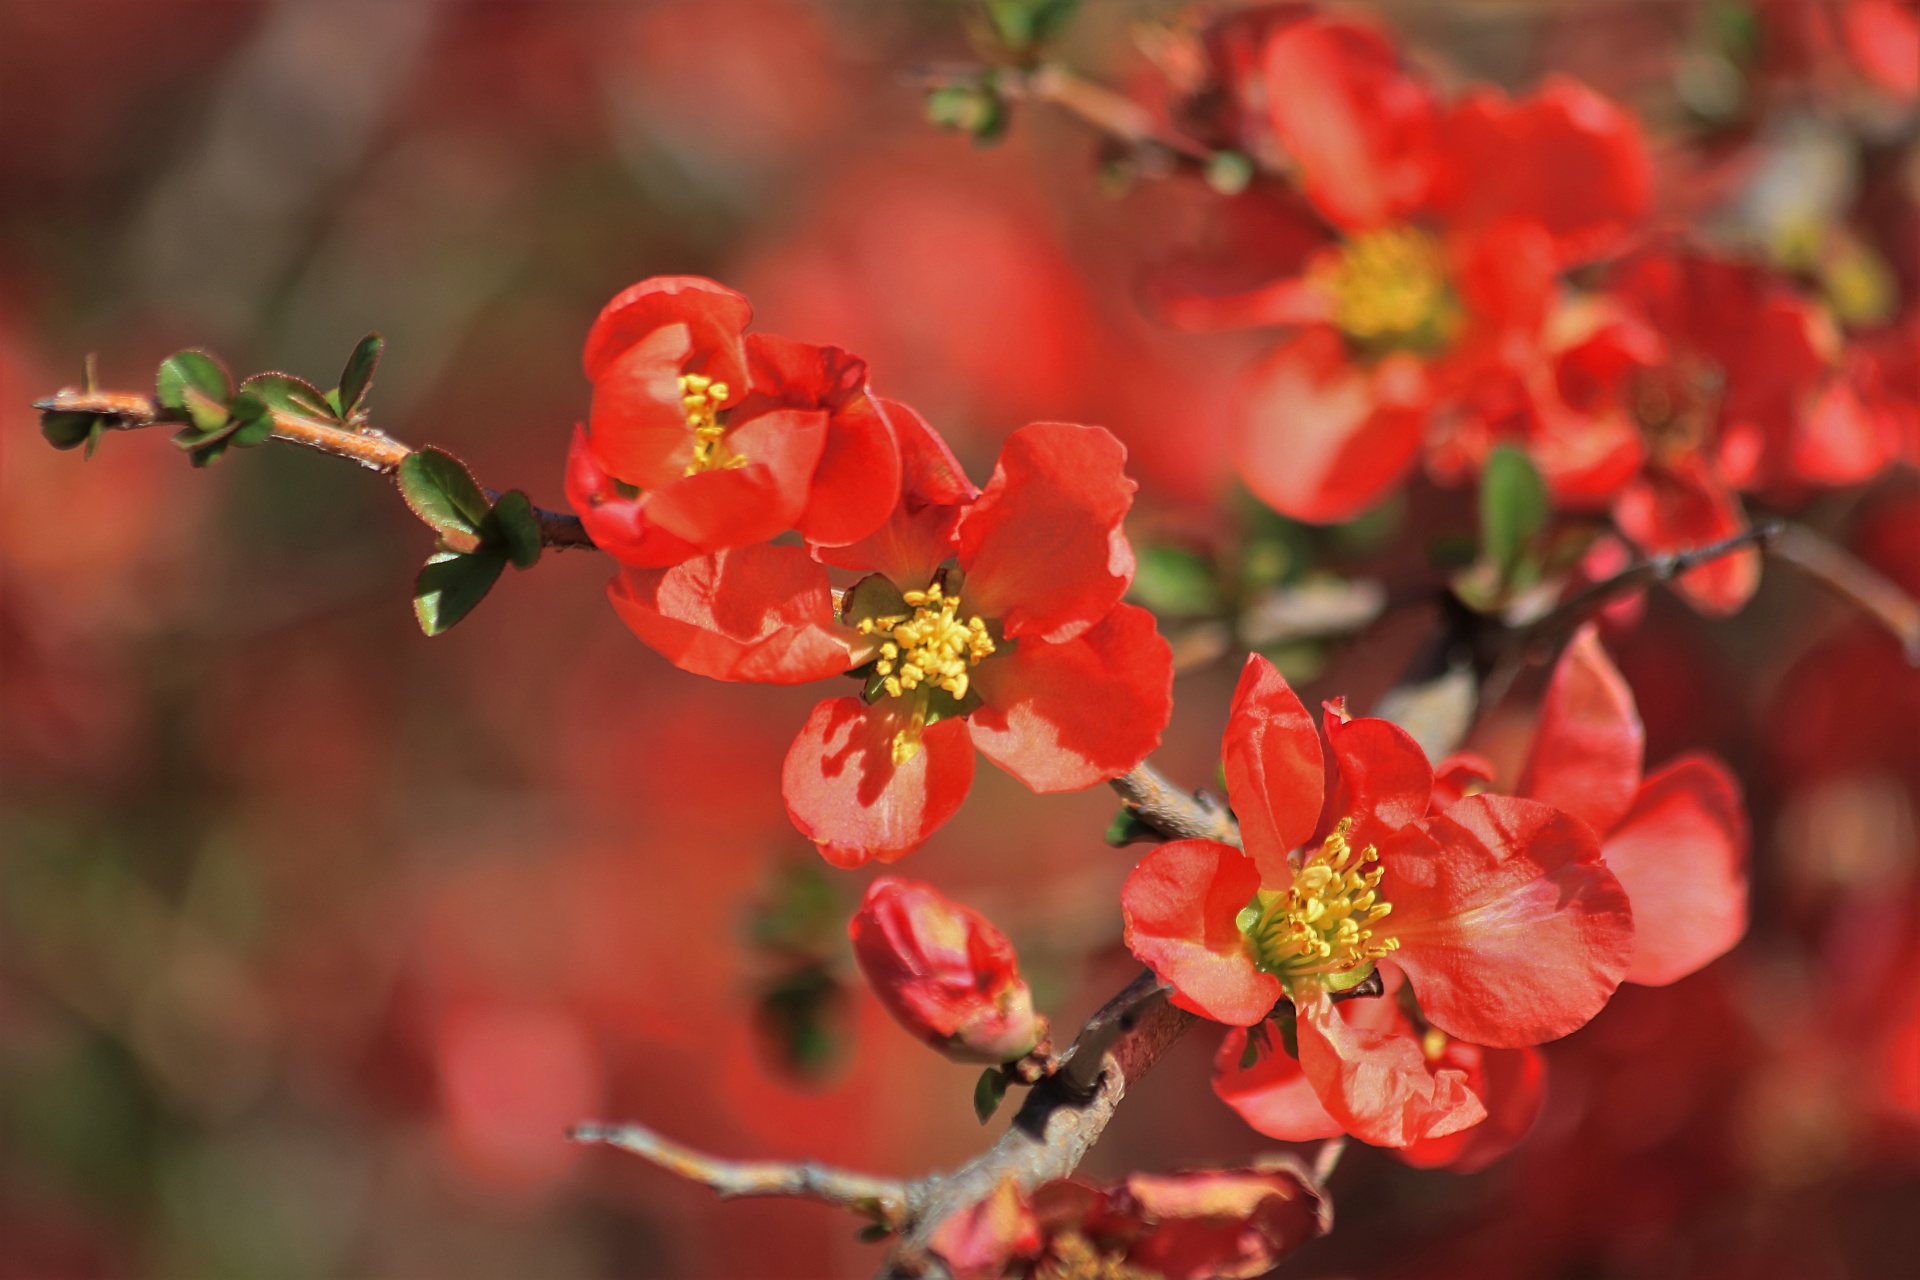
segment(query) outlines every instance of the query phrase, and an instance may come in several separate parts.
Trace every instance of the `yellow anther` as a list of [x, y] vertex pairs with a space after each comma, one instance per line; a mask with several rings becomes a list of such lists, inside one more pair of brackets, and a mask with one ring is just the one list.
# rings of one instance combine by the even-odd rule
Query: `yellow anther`
[[693, 436], [693, 455], [684, 472], [688, 477], [708, 470], [737, 468], [746, 464], [746, 458], [729, 450], [725, 442], [726, 427], [718, 418], [721, 407], [730, 396], [727, 383], [714, 381], [702, 375], [690, 374], [680, 376], [679, 382], [686, 419]]
[[1375, 938], [1374, 924], [1391, 912], [1391, 904], [1379, 900], [1377, 888], [1383, 871], [1377, 866], [1363, 873], [1356, 868], [1379, 861], [1377, 849], [1354, 850], [1348, 841], [1352, 820], [1343, 818], [1317, 849], [1305, 854], [1295, 865], [1291, 884], [1285, 889], [1262, 889], [1237, 922], [1259, 967], [1284, 977], [1344, 973], [1366, 966], [1399, 947], [1398, 938]]
[[1401, 226], [1361, 232], [1348, 239], [1337, 253], [1313, 267], [1312, 275], [1333, 296], [1333, 324], [1352, 337], [1365, 341], [1418, 344], [1443, 340], [1452, 321], [1452, 307], [1441, 244], [1424, 230]]
[[862, 620], [857, 629], [864, 634], [883, 634], [889, 637], [879, 648], [875, 669], [889, 695], [897, 697], [925, 686], [944, 690], [956, 699], [964, 698], [970, 686], [970, 668], [996, 650], [983, 620], [975, 616], [962, 622], [959, 617], [960, 597], [946, 595], [937, 582], [926, 590], [903, 592], [903, 601], [914, 609], [914, 613]]
[[1436, 1027], [1430, 1027], [1422, 1034], [1422, 1050], [1424, 1058], [1429, 1062], [1438, 1062], [1444, 1054], [1448, 1044], [1448, 1037]]

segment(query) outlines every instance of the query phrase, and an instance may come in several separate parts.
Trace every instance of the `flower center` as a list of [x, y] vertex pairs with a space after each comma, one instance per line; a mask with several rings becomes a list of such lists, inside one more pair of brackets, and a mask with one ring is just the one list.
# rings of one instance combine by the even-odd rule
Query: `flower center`
[[1446, 339], [1454, 317], [1441, 246], [1432, 235], [1412, 227], [1394, 227], [1362, 232], [1345, 241], [1335, 257], [1317, 263], [1312, 273], [1334, 298], [1332, 323], [1344, 333], [1360, 342], [1435, 346]]
[[1631, 380], [1629, 391], [1631, 409], [1650, 452], [1661, 462], [1670, 463], [1701, 448], [1711, 437], [1724, 384], [1724, 375], [1714, 364], [1696, 359], [1680, 358], [1662, 366], [1641, 370]]
[[745, 466], [747, 459], [728, 450], [724, 441], [726, 426], [718, 421], [719, 410], [730, 394], [729, 384], [714, 381], [702, 375], [690, 374], [680, 376], [679, 383], [686, 420], [694, 438], [693, 456], [683, 474], [689, 476], [715, 469], [730, 469]]
[[861, 634], [883, 634], [889, 637], [880, 647], [875, 669], [887, 694], [897, 698], [924, 685], [943, 690], [959, 701], [968, 694], [971, 667], [996, 651], [983, 619], [976, 615], [961, 621], [959, 595], [947, 596], [938, 581], [923, 591], [903, 592], [904, 603], [915, 608], [913, 613], [861, 619], [856, 627]]
[[1373, 926], [1391, 912], [1391, 904], [1379, 898], [1377, 888], [1383, 873], [1381, 868], [1362, 869], [1378, 860], [1377, 848], [1369, 846], [1356, 854], [1347, 840], [1353, 819], [1344, 817], [1316, 850], [1304, 856], [1295, 868], [1292, 885], [1286, 889], [1261, 889], [1236, 920], [1259, 967], [1284, 979], [1317, 974], [1341, 974], [1360, 969], [1399, 947], [1398, 938], [1375, 939]]

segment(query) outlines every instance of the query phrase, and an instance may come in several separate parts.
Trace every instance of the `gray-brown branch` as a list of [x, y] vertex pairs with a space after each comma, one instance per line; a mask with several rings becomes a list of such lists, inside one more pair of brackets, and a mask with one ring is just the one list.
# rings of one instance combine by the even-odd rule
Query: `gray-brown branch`
[[[351, 460], [371, 470], [392, 476], [413, 449], [376, 429], [329, 425], [275, 410], [272, 437], [315, 451]], [[136, 393], [84, 391], [68, 388], [34, 404], [39, 411], [86, 413], [101, 416], [113, 429], [132, 430], [159, 425], [180, 425], [164, 415], [151, 397]], [[534, 508], [543, 547], [597, 549], [578, 518], [574, 515]], [[498, 493], [488, 489], [489, 497], [497, 499]]]

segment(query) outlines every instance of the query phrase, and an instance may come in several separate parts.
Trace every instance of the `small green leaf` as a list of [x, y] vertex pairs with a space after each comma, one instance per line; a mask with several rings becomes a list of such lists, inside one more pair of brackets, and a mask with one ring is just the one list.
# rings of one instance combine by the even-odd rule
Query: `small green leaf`
[[1131, 596], [1157, 614], [1177, 618], [1213, 616], [1223, 608], [1223, 600], [1211, 565], [1205, 558], [1177, 546], [1159, 544], [1146, 547], [1139, 555]]
[[501, 495], [488, 517], [482, 532], [484, 542], [503, 546], [510, 560], [517, 569], [525, 570], [538, 562], [542, 550], [540, 530], [531, 502], [523, 491], [511, 490]]
[[96, 418], [87, 435], [83, 457], [84, 460], [89, 460], [93, 457], [98, 444], [108, 428], [107, 419], [103, 416]]
[[1162, 837], [1131, 808], [1122, 808], [1115, 816], [1105, 833], [1105, 840], [1111, 847], [1120, 848], [1134, 843], [1158, 840]]
[[1535, 466], [1522, 450], [1503, 444], [1490, 453], [1481, 476], [1480, 499], [1481, 549], [1486, 560], [1508, 576], [1521, 561], [1533, 536], [1543, 527], [1550, 512], [1547, 490]]
[[1223, 150], [1215, 153], [1209, 160], [1205, 172], [1205, 179], [1209, 187], [1217, 193], [1226, 196], [1237, 195], [1244, 191], [1251, 182], [1254, 172], [1252, 163], [1248, 157], [1237, 151]]
[[299, 378], [280, 373], [262, 373], [248, 378], [241, 383], [242, 392], [254, 395], [273, 411], [310, 419], [323, 423], [331, 423], [337, 420], [336, 413], [322, 392]]
[[840, 601], [840, 619], [846, 625], [856, 628], [862, 620], [905, 616], [913, 612], [906, 604], [901, 590], [883, 574], [874, 573], [860, 579], [842, 594]]
[[229, 443], [234, 447], [253, 447], [270, 439], [274, 428], [273, 412], [264, 400], [253, 392], [244, 390], [233, 399], [232, 416], [236, 425], [230, 436]]
[[985, 9], [996, 36], [1009, 51], [1021, 53], [1048, 42], [1061, 34], [1074, 17], [1080, 0], [985, 0]]
[[463, 463], [448, 453], [433, 447], [426, 447], [409, 454], [399, 466], [398, 485], [407, 504], [421, 520], [443, 534], [475, 536], [492, 508], [484, 492]]
[[415, 614], [423, 632], [429, 636], [439, 635], [463, 619], [486, 595], [504, 570], [507, 560], [503, 553], [495, 550], [476, 553], [440, 552], [429, 558], [416, 578], [414, 596]]
[[[189, 447], [190, 464], [196, 468], [205, 468], [218, 461], [224, 454], [229, 444], [227, 436], [222, 434], [202, 444]], [[176, 444], [180, 443], [179, 438], [175, 437]]]
[[384, 346], [384, 339], [378, 332], [368, 334], [356, 347], [343, 368], [337, 393], [336, 408], [341, 418], [350, 419], [358, 412], [371, 386]]
[[881, 1223], [868, 1223], [857, 1232], [857, 1239], [863, 1243], [877, 1243], [886, 1239], [895, 1233], [892, 1229]]
[[178, 411], [188, 411], [187, 394], [190, 388], [209, 400], [224, 405], [233, 395], [232, 380], [222, 364], [209, 353], [199, 350], [184, 350], [167, 357], [159, 367], [156, 379], [156, 398], [163, 407]]
[[41, 428], [43, 436], [53, 447], [63, 450], [70, 450], [87, 443], [93, 435], [99, 419], [97, 415], [89, 413], [61, 411], [48, 411], [41, 414]]
[[1008, 1089], [1008, 1078], [1000, 1068], [991, 1067], [983, 1071], [976, 1084], [973, 1097], [973, 1108], [980, 1124], [986, 1124], [998, 1108]]
[[201, 432], [209, 434], [220, 432], [228, 423], [230, 416], [229, 406], [225, 397], [215, 398], [206, 394], [196, 386], [187, 386], [182, 389], [183, 406], [194, 426]]

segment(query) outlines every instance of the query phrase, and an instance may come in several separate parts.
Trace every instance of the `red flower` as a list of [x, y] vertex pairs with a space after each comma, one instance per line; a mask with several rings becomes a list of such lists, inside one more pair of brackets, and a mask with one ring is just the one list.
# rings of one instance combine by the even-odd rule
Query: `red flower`
[[1600, 644], [1591, 623], [1578, 633], [1557, 664], [1515, 792], [1553, 805], [1584, 822], [1600, 840], [1603, 857], [1632, 902], [1634, 925], [1632, 957], [1625, 981], [1663, 986], [1697, 971], [1735, 946], [1746, 930], [1748, 831], [1738, 783], [1724, 763], [1707, 754], [1688, 754], [1643, 778], [1644, 733], [1631, 690]]
[[1448, 107], [1373, 27], [1299, 6], [1232, 23], [1236, 40], [1210, 42], [1235, 101], [1243, 147], [1285, 157], [1310, 208], [1291, 215], [1296, 224], [1317, 216], [1333, 233], [1293, 231], [1281, 238], [1298, 244], [1290, 271], [1249, 290], [1175, 290], [1165, 305], [1172, 319], [1194, 328], [1284, 323], [1298, 330], [1251, 372], [1246, 386], [1239, 461], [1242, 477], [1260, 498], [1286, 515], [1317, 522], [1341, 521], [1376, 503], [1413, 465], [1432, 420], [1482, 412], [1471, 392], [1477, 366], [1504, 361], [1517, 340], [1524, 348], [1546, 313], [1559, 271], [1619, 249], [1649, 207], [1652, 176], [1638, 124], [1618, 106], [1571, 80], [1556, 77], [1520, 101], [1480, 88]]
[[1244, 669], [1223, 746], [1227, 782], [1247, 851], [1205, 840], [1171, 842], [1143, 858], [1121, 890], [1128, 946], [1174, 989], [1175, 1004], [1219, 1021], [1249, 1027], [1266, 1019], [1284, 997], [1295, 1006], [1300, 1062], [1323, 1106], [1347, 1131], [1379, 1145], [1401, 1146], [1469, 1124], [1480, 1108], [1456, 1072], [1429, 1072], [1417, 1047], [1404, 1038], [1354, 1028], [1338, 1015], [1328, 993], [1356, 986], [1382, 961], [1403, 972], [1426, 1020], [1450, 1036], [1489, 1047], [1519, 1047], [1563, 1036], [1592, 1018], [1619, 983], [1632, 948], [1632, 922], [1626, 898], [1587, 827], [1542, 803], [1500, 796], [1473, 796], [1433, 813], [1434, 773], [1422, 751], [1404, 731], [1384, 720], [1327, 718], [1327, 747], [1336, 768], [1329, 776], [1312, 721], [1279, 672], [1255, 654]]
[[930, 886], [885, 875], [872, 883], [849, 925], [855, 956], [871, 988], [898, 1023], [924, 1042], [958, 1061], [1004, 1064], [1021, 1058], [1034, 1048], [1045, 1029], [1045, 1021], [1034, 1014], [1030, 989], [1018, 972], [1016, 954], [1005, 936], [978, 912], [945, 898]]
[[954, 812], [970, 787], [975, 747], [1039, 793], [1080, 789], [1128, 771], [1154, 749], [1171, 712], [1171, 653], [1146, 610], [1121, 603], [1135, 565], [1121, 526], [1136, 486], [1123, 474], [1124, 449], [1105, 429], [1056, 423], [1028, 425], [1009, 437], [987, 489], [976, 492], [933, 430], [903, 406], [887, 404], [904, 444], [906, 483], [893, 519], [866, 540], [819, 555], [839, 566], [871, 571], [841, 599], [840, 621], [856, 631], [866, 682], [863, 694], [820, 702], [786, 757], [782, 787], [792, 820], [837, 866], [894, 860], [918, 845]]
[[[1521, 395], [1528, 403], [1516, 417], [1526, 444], [1562, 505], [1592, 508], [1607, 504], [1620, 531], [1650, 553], [1716, 542], [1747, 528], [1740, 492], [1798, 493], [1810, 486], [1840, 486], [1870, 478], [1899, 455], [1904, 427], [1890, 401], [1873, 396], [1881, 366], [1863, 358], [1850, 369], [1842, 362], [1839, 337], [1825, 311], [1764, 269], [1680, 251], [1645, 252], [1620, 269], [1605, 295], [1566, 308], [1556, 319], [1546, 364]], [[1723, 557], [1680, 578], [1679, 589], [1698, 609], [1730, 613], [1750, 598], [1759, 576], [1759, 553], [1751, 550]], [[1475, 463], [1492, 441], [1461, 446]]]
[[705, 553], [762, 543], [791, 528], [812, 544], [843, 545], [865, 536], [886, 519], [899, 492], [899, 455], [891, 427], [866, 391], [866, 363], [839, 350], [744, 332], [752, 314], [747, 300], [732, 290], [698, 277], [656, 277], [632, 286], [609, 302], [589, 332], [583, 364], [594, 391], [589, 428], [576, 434], [568, 471], [568, 496], [598, 545], [629, 565], [664, 568]]
[[[1436, 1125], [1395, 1152], [1399, 1159], [1418, 1167], [1445, 1167], [1464, 1174], [1484, 1168], [1518, 1144], [1530, 1130], [1544, 1100], [1545, 1060], [1533, 1047], [1489, 1049], [1449, 1037], [1434, 1026], [1416, 1027], [1396, 998], [1402, 979], [1391, 973], [1383, 998], [1347, 1000], [1335, 1007], [1353, 1035], [1413, 1046], [1436, 1081], [1446, 1075], [1449, 1093], [1461, 1084], [1479, 1108], [1462, 1103], [1448, 1120], [1461, 1125], [1441, 1134]], [[1346, 1128], [1323, 1107], [1295, 1054], [1274, 1043], [1269, 1031], [1232, 1028], [1224, 1039], [1215, 1059], [1213, 1091], [1260, 1133], [1284, 1141], [1308, 1141], [1342, 1134]], [[1248, 1062], [1247, 1046], [1261, 1036], [1265, 1050]], [[1395, 1052], [1403, 1058], [1408, 1051], [1396, 1043]]]
[[1291, 1154], [1256, 1158], [1250, 1168], [1133, 1175], [1106, 1188], [1072, 1180], [1047, 1183], [1025, 1196], [1010, 1178], [977, 1206], [940, 1226], [931, 1247], [956, 1275], [971, 1280], [997, 1280], [1002, 1277], [1153, 1276], [1169, 1280], [1244, 1280], [1267, 1273], [1282, 1260], [1332, 1227], [1332, 1203], [1309, 1170]]

